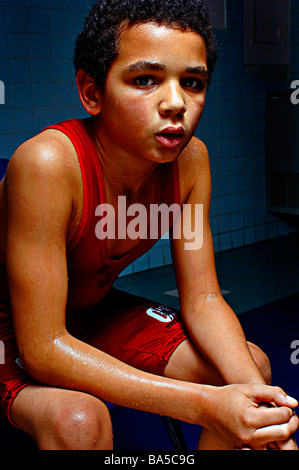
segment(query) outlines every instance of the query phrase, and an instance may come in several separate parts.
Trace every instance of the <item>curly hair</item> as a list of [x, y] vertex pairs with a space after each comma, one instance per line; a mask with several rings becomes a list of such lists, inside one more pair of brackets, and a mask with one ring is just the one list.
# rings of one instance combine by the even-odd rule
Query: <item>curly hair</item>
[[205, 42], [207, 53], [207, 65], [209, 72], [209, 85], [217, 58], [217, 48], [213, 30], [210, 21], [209, 11], [204, 0], [98, 0], [91, 9], [82, 30], [77, 37], [73, 60], [76, 72], [81, 69], [91, 76], [99, 87], [104, 87], [109, 68], [119, 53], [119, 37], [124, 26], [129, 27], [140, 23], [154, 22], [160, 25], [165, 25], [195, 32], [201, 36]]

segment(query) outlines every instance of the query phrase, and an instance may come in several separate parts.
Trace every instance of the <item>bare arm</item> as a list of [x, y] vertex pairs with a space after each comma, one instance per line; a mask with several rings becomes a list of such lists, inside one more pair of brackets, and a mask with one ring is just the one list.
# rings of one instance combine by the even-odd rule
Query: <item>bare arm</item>
[[[63, 148], [45, 148], [41, 145], [26, 144], [12, 159], [6, 178], [6, 190], [8, 210], [7, 245], [7, 264], [12, 308], [17, 342], [22, 362], [26, 371], [39, 381], [45, 384], [83, 391], [116, 404], [167, 415], [192, 423], [200, 424], [219, 433], [237, 446], [244, 441], [266, 439], [253, 428], [241, 428], [227, 422], [222, 416], [231, 414], [236, 406], [240, 408], [240, 401], [245, 400], [249, 403], [269, 399], [284, 405], [288, 403], [284, 393], [275, 389], [257, 389], [254, 400], [239, 389], [219, 388], [176, 381], [141, 372], [74, 338], [67, 331], [65, 325], [65, 310], [68, 292], [67, 287], [66, 243], [68, 239], [74, 208], [74, 189], [71, 178], [65, 176], [66, 156]], [[275, 413], [276, 422], [288, 422], [286, 432], [294, 432], [294, 424], [289, 424], [288, 408], [283, 408], [284, 414]], [[260, 420], [261, 425], [270, 424], [274, 419], [272, 414]], [[255, 405], [249, 405], [247, 412], [255, 413]], [[214, 411], [221, 403], [222, 409], [218, 416]], [[231, 400], [233, 394], [236, 400]]]
[[[182, 171], [194, 176], [190, 183], [191, 188], [188, 193], [186, 204], [191, 207], [201, 204], [204, 212], [202, 223], [193, 216], [193, 230], [198, 240], [202, 240], [202, 244], [196, 249], [190, 249], [191, 245], [186, 244], [186, 237], [172, 240], [173, 258], [180, 297], [181, 309], [184, 321], [194, 342], [202, 352], [218, 369], [226, 383], [265, 383], [249, 351], [244, 334], [237, 317], [223, 298], [220, 291], [215, 268], [213, 244], [209, 222], [209, 215], [211, 191], [211, 184], [208, 153], [204, 145], [199, 141], [194, 140], [192, 155], [182, 163]], [[182, 235], [188, 226], [188, 221], [183, 215], [182, 221], [184, 225], [181, 231]], [[192, 162], [192, 170], [189, 166], [188, 162]]]

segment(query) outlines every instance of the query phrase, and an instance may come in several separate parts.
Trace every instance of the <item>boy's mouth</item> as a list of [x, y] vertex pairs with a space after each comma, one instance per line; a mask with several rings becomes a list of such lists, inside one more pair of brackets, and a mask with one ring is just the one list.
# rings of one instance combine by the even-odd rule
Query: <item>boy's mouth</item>
[[171, 149], [176, 147], [180, 145], [182, 141], [183, 137], [185, 133], [184, 129], [181, 126], [176, 128], [174, 127], [169, 127], [156, 134], [156, 138], [161, 145], [166, 148]]

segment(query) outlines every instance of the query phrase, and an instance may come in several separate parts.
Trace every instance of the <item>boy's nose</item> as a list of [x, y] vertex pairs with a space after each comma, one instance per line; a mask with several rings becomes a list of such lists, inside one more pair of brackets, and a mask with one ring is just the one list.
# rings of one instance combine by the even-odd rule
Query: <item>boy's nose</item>
[[164, 87], [162, 98], [159, 107], [159, 111], [161, 115], [172, 114], [181, 115], [185, 113], [187, 109], [184, 97], [184, 93], [179, 84], [172, 82]]

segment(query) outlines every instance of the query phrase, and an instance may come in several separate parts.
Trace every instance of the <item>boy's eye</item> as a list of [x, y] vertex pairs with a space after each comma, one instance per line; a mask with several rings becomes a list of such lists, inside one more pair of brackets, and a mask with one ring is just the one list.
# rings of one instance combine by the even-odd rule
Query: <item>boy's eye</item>
[[182, 80], [182, 85], [185, 87], [196, 91], [197, 90], [202, 90], [205, 86], [205, 82], [204, 84], [201, 80], [194, 78], [187, 78]]
[[149, 76], [143, 76], [141, 77], [135, 78], [134, 82], [137, 86], [144, 87], [152, 86], [155, 82], [153, 78]]

